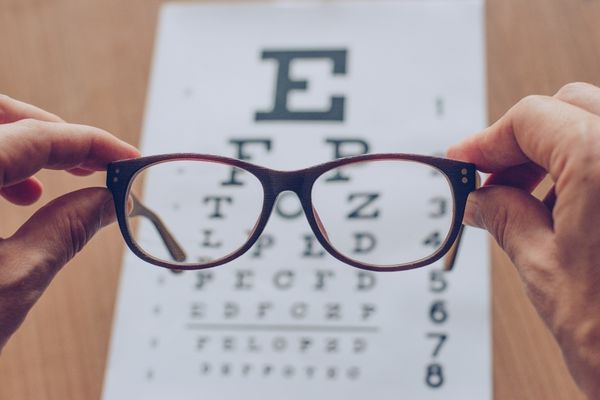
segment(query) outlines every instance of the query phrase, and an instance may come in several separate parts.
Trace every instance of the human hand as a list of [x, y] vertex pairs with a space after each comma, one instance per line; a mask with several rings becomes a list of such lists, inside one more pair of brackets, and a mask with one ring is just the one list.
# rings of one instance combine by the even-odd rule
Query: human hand
[[[575, 83], [564, 86], [554, 97], [538, 96], [526, 97], [512, 108], [492, 126], [454, 146], [448, 150], [448, 157], [475, 163], [478, 169], [492, 173], [485, 185], [469, 196], [465, 217], [466, 224], [488, 230], [509, 256], [519, 272], [529, 298], [561, 347], [568, 368], [583, 392], [591, 399], [600, 399], [600, 125], [600, 88], [587, 84]], [[547, 173], [552, 179], [555, 185], [541, 202], [530, 194]]]
[[[63, 265], [73, 257], [99, 229], [114, 220], [114, 205], [109, 191], [103, 188], [87, 188], [70, 193], [58, 198], [41, 208], [9, 238], [0, 239], [0, 351], [10, 337], [20, 325], [28, 312]], [[0, 195], [13, 203], [22, 205], [33, 204], [42, 195], [43, 185], [33, 175], [42, 168], [66, 170], [75, 175], [87, 175], [105, 169], [106, 164], [115, 160], [140, 156], [136, 149], [106, 132], [92, 127], [66, 123], [56, 116], [22, 102], [0, 95]]]

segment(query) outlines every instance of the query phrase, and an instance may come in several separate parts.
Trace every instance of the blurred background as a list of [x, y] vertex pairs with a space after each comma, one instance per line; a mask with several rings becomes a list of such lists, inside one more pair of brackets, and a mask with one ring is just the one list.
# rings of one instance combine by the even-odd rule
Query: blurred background
[[[0, 92], [55, 113], [68, 121], [98, 126], [135, 145], [141, 128], [158, 13], [162, 2], [158, 0], [0, 0]], [[4, 350], [0, 359], [0, 399], [62, 399], [98, 399], [101, 392], [121, 261], [124, 245], [116, 225], [99, 234], [83, 252], [64, 268]], [[490, 122], [495, 120], [519, 99], [529, 94], [553, 94], [565, 83], [581, 80], [600, 85], [600, 0], [488, 0], [486, 13], [487, 45], [488, 113]], [[578, 399], [579, 395], [562, 362], [559, 351], [525, 297], [512, 266], [494, 246], [491, 256], [492, 272], [494, 399]], [[91, 185], [104, 186], [104, 174], [76, 179], [59, 172], [45, 171], [40, 174], [46, 190], [40, 204], [71, 190]], [[0, 236], [9, 236], [38, 206], [19, 207], [0, 202]]]

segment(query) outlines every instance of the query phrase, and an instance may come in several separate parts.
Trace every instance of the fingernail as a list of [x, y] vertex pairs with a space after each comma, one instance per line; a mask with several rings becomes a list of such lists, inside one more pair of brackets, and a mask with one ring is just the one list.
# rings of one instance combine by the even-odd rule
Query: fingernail
[[478, 192], [473, 192], [469, 194], [467, 201], [463, 221], [463, 223], [466, 225], [478, 228], [484, 228], [482, 216], [478, 200]]

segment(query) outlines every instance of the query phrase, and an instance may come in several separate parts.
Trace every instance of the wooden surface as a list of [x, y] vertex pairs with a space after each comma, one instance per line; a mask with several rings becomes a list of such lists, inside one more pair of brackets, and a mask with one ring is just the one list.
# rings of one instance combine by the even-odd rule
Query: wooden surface
[[[135, 144], [141, 127], [159, 0], [0, 0], [0, 92], [45, 108], [70, 121], [100, 126]], [[0, 399], [74, 400], [99, 398], [101, 390], [123, 245], [116, 226], [98, 235], [86, 249], [62, 271], [5, 349], [0, 360]], [[488, 81], [489, 117], [493, 121], [521, 97], [531, 93], [552, 94], [564, 83], [579, 80], [600, 84], [600, 1], [594, 0], [489, 0], [487, 7]], [[580, 399], [579, 394], [562, 362], [559, 350], [526, 300], [512, 266], [498, 250], [493, 249], [493, 324], [494, 398], [498, 400], [531, 399]], [[42, 202], [79, 187], [103, 184], [103, 175], [74, 180], [59, 172], [45, 172], [40, 175], [47, 188]], [[2, 202], [0, 206], [0, 235], [9, 236], [33, 211], [34, 207], [18, 208]]]

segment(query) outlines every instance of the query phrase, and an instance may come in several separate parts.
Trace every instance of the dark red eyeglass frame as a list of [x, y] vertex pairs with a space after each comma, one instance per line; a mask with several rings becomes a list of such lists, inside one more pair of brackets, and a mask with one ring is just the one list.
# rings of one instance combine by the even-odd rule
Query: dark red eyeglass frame
[[[324, 249], [337, 259], [356, 268], [379, 272], [408, 270], [428, 265], [447, 255], [444, 265], [444, 270], [451, 270], [454, 264], [464, 225], [462, 221], [468, 195], [479, 187], [479, 178], [474, 164], [431, 156], [398, 153], [368, 154], [338, 159], [311, 167], [293, 171], [280, 171], [259, 166], [245, 161], [221, 156], [190, 153], [177, 153], [150, 156], [113, 162], [107, 166], [107, 187], [112, 192], [119, 226], [126, 243], [133, 253], [146, 262], [162, 267], [177, 270], [195, 270], [209, 268], [224, 264], [239, 257], [251, 248], [263, 231], [279, 194], [285, 191], [292, 191], [299, 197], [304, 213], [315, 236]], [[447, 179], [450, 184], [454, 201], [454, 212], [451, 230], [438, 250], [430, 256], [414, 262], [388, 266], [381, 266], [363, 263], [349, 258], [340, 253], [330, 244], [320, 228], [320, 223], [313, 210], [311, 193], [313, 185], [318, 177], [329, 171], [349, 164], [375, 160], [400, 160], [417, 162], [434, 167]], [[262, 184], [264, 195], [262, 212], [246, 243], [233, 253], [219, 259], [200, 264], [187, 263], [183, 264], [170, 263], [153, 257], [140, 248], [130, 235], [126, 213], [127, 195], [133, 178], [142, 170], [154, 164], [178, 160], [193, 160], [219, 163], [245, 170], [255, 176]], [[161, 222], [151, 212], [145, 216], [154, 217], [153, 223], [159, 230], [164, 229]], [[169, 250], [175, 259], [180, 250], [176, 244], [171, 243]], [[171, 241], [163, 236], [166, 245]], [[146, 208], [136, 199], [140, 208]]]

